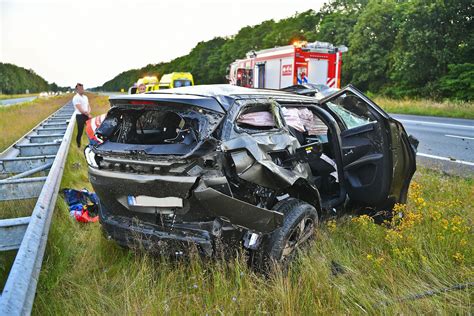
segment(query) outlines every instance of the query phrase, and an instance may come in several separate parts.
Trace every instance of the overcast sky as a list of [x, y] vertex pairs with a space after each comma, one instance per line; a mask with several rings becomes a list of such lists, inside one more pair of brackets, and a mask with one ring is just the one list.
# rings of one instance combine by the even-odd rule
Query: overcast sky
[[55, 82], [61, 86], [72, 86], [79, 81], [90, 87], [101, 85], [123, 71], [169, 60], [186, 54], [200, 41], [209, 40], [216, 36], [226, 36], [235, 34], [241, 27], [258, 24], [267, 19], [281, 19], [309, 9], [319, 9], [324, 0], [241, 0], [237, 1], [223, 0], [184, 0], [178, 1], [114, 0], [55, 0], [43, 1], [1, 0], [1, 26], [0, 61], [32, 69], [48, 81]]

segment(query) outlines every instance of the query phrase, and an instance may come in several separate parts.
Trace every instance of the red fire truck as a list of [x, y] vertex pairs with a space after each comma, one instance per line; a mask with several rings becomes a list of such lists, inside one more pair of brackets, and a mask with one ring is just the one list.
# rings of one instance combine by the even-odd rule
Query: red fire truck
[[230, 84], [246, 87], [257, 88], [279, 89], [298, 84], [310, 83], [326, 85], [335, 88], [340, 88], [340, 81], [342, 61], [342, 53], [347, 52], [347, 47], [344, 46], [334, 47], [331, 43], [321, 42], [308, 43], [299, 41], [290, 45], [257, 51], [252, 51], [248, 53], [245, 59], [238, 59], [230, 65], [230, 72], [228, 77]]

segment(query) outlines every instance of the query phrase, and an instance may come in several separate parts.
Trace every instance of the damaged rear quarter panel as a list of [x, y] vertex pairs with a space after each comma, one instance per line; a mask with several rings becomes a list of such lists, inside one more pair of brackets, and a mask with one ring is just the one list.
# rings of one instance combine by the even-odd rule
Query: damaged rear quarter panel
[[[236, 172], [241, 179], [269, 188], [275, 189], [279, 189], [292, 186], [299, 178], [307, 179], [309, 175], [309, 168], [307, 164], [297, 163], [290, 169], [279, 166], [274, 162], [269, 154], [271, 152], [286, 150], [290, 155], [294, 154], [295, 150], [300, 146], [296, 138], [290, 135], [288, 131], [285, 127], [281, 126], [277, 129], [266, 131], [259, 131], [251, 134], [236, 127], [235, 122], [241, 112], [240, 109], [257, 104], [272, 102], [275, 104], [277, 102], [265, 100], [261, 101], [251, 100], [240, 100], [234, 108], [238, 109], [230, 113], [229, 118], [226, 123], [231, 126], [227, 127], [228, 133], [227, 140], [222, 143], [221, 147], [221, 151], [229, 153], [236, 167]], [[281, 124], [280, 110], [275, 112], [277, 113], [276, 121]]]
[[[309, 165], [302, 163], [297, 163], [290, 169], [279, 166], [274, 162], [268, 152], [287, 150], [291, 156], [300, 145], [296, 138], [290, 135], [287, 129], [282, 126], [281, 118], [277, 118], [280, 128], [267, 131], [261, 131], [250, 133], [236, 127], [235, 123], [239, 114], [244, 107], [254, 105], [256, 100], [248, 100], [244, 101], [238, 101], [228, 115], [223, 130], [223, 141], [219, 149], [233, 162], [235, 175], [245, 181], [280, 192], [292, 186], [299, 180], [306, 181], [309, 174]], [[281, 225], [283, 221], [283, 214], [275, 211], [258, 206], [222, 193], [204, 185], [199, 185], [194, 192], [196, 198], [207, 207], [210, 212], [229, 221], [233, 224], [244, 227], [257, 232], [266, 233], [270, 232]]]
[[269, 188], [278, 189], [292, 186], [299, 178], [307, 178], [308, 174], [308, 170], [302, 164], [298, 163], [290, 170], [277, 165], [273, 161], [268, 153], [274, 151], [287, 150], [291, 155], [299, 145], [296, 139], [285, 132], [279, 132], [277, 133], [265, 133], [251, 136], [247, 134], [243, 134], [233, 139], [223, 143], [221, 147], [224, 152], [229, 152], [237, 169], [236, 169], [238, 176], [244, 180]]

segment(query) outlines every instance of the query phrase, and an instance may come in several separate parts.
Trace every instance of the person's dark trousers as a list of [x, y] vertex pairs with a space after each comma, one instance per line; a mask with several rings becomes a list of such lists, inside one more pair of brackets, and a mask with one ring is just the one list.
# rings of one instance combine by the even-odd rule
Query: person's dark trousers
[[76, 141], [78, 148], [81, 146], [81, 140], [84, 129], [85, 123], [88, 119], [88, 116], [83, 114], [76, 114], [76, 122], [78, 130], [77, 134]]

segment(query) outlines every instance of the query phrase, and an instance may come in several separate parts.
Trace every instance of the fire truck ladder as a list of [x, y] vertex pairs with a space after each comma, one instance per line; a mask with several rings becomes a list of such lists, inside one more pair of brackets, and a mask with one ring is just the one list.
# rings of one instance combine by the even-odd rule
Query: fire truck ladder
[[72, 103], [69, 102], [35, 127], [16, 142], [0, 154], [0, 208], [8, 201], [38, 198], [30, 217], [0, 219], [0, 251], [18, 250], [4, 287], [0, 297], [0, 315], [29, 315], [31, 312], [53, 212], [75, 123], [73, 116], [74, 109]]

